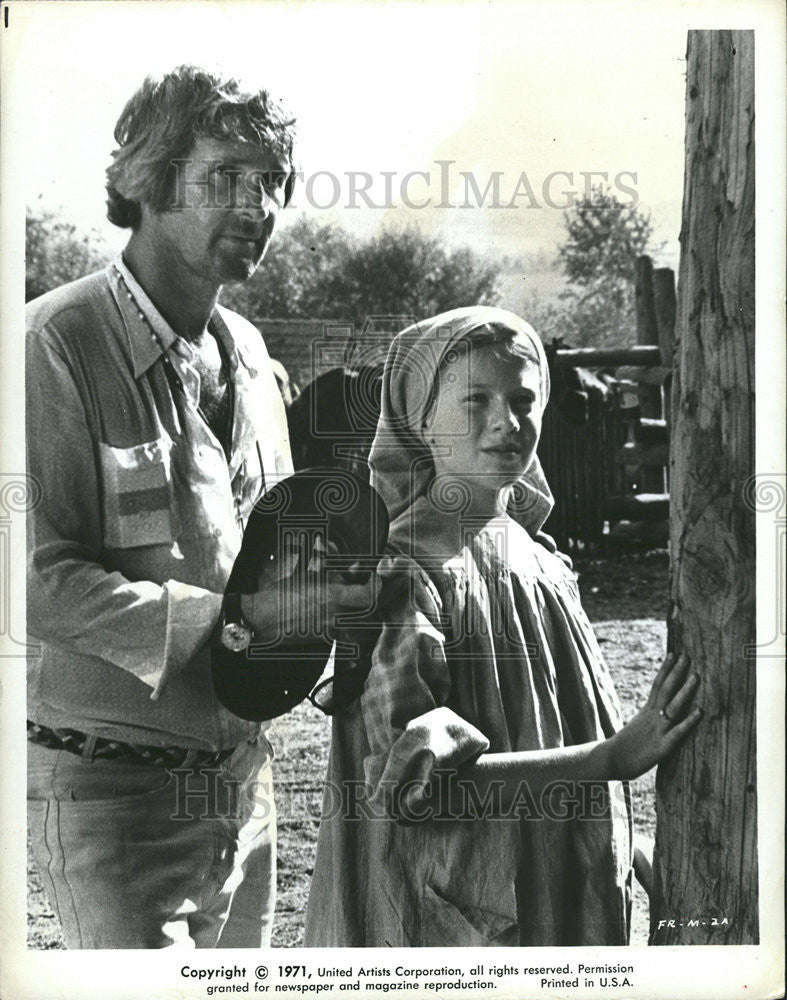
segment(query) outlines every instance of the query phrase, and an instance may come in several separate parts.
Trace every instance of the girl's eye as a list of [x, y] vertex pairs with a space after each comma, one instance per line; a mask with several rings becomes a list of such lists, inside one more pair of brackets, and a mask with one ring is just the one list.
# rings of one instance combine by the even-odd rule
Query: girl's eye
[[532, 397], [528, 396], [522, 396], [514, 399], [514, 407], [519, 410], [529, 410], [533, 405], [534, 401]]

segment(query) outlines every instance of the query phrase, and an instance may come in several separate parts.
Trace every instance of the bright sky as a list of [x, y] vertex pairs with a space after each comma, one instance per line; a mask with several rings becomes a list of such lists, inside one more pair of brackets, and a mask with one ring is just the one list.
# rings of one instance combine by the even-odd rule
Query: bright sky
[[[662, 262], [676, 267], [683, 177], [685, 26], [663, 17], [662, 4], [532, 3], [255, 3], [170, 0], [166, 3], [13, 3], [4, 54], [8, 76], [24, 102], [25, 114], [16, 120], [14, 159], [24, 162], [26, 198], [31, 204], [39, 198], [85, 230], [95, 226], [119, 249], [126, 237], [104, 219], [103, 173], [112, 145], [112, 128], [124, 104], [145, 74], [188, 61], [215, 65], [256, 80], [286, 98], [300, 122], [300, 158], [306, 180], [296, 195], [297, 206], [367, 235], [394, 216], [493, 255], [544, 250], [551, 255], [562, 233], [560, 208], [585, 187], [587, 171], [605, 172], [614, 188], [618, 176], [623, 201], [635, 195], [654, 218], [658, 239], [669, 242]], [[349, 172], [377, 206], [385, 201], [385, 184], [391, 184], [393, 209], [369, 207], [352, 190]], [[496, 171], [498, 194], [496, 208], [491, 187], [481, 209], [463, 174], [471, 174], [481, 194]], [[401, 183], [412, 206], [432, 198], [429, 208], [403, 206]]]

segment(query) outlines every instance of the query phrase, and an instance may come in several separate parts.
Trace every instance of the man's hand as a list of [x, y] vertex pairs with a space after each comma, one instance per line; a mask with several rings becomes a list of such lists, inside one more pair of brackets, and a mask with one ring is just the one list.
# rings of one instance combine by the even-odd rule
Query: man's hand
[[319, 537], [310, 553], [295, 552], [292, 548], [282, 554], [274, 569], [264, 570], [260, 577], [258, 592], [242, 596], [241, 605], [244, 617], [254, 632], [256, 639], [263, 642], [284, 641], [294, 643], [322, 638], [327, 642], [332, 638], [338, 619], [340, 625], [344, 615], [360, 614], [374, 610], [379, 584], [375, 573], [363, 573], [357, 563], [341, 569], [330, 569], [331, 557], [338, 554], [335, 546], [327, 545]]
[[605, 750], [609, 755], [609, 773], [613, 778], [630, 779], [643, 774], [674, 750], [695, 726], [701, 717], [701, 709], [691, 707], [699, 684], [699, 675], [689, 673], [690, 659], [684, 654], [677, 658], [668, 653], [654, 681], [645, 706], [617, 733], [606, 742]]

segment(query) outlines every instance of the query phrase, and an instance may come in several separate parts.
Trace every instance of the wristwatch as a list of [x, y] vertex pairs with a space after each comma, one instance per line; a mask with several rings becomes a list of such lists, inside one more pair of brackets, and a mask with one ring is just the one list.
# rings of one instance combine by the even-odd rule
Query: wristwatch
[[241, 603], [241, 593], [228, 593], [224, 594], [223, 609], [223, 617], [220, 635], [220, 641], [222, 645], [231, 651], [237, 653], [241, 652], [248, 648], [253, 638], [253, 631], [243, 618]]

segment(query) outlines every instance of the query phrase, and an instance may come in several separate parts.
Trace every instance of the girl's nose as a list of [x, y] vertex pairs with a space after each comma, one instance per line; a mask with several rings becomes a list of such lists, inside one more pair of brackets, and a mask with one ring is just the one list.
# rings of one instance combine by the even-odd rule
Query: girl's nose
[[520, 426], [519, 421], [515, 412], [507, 401], [502, 400], [494, 401], [490, 414], [490, 429], [496, 429], [499, 427], [507, 431], [511, 430], [518, 431]]

